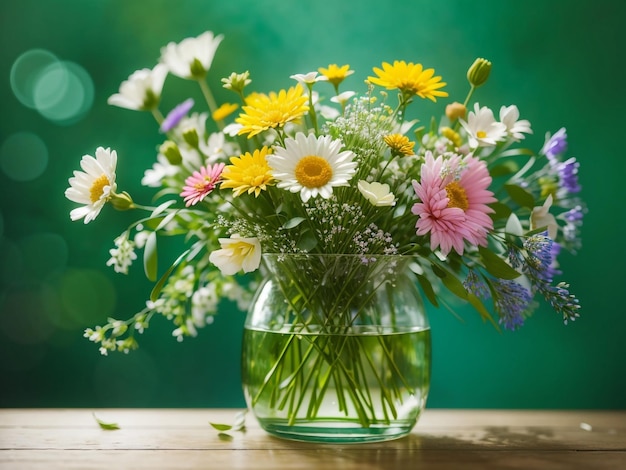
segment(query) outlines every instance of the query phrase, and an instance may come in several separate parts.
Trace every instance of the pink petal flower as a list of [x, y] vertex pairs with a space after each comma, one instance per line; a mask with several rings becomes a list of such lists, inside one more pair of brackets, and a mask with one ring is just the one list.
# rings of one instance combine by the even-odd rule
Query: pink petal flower
[[207, 195], [213, 191], [220, 178], [225, 165], [223, 162], [212, 166], [208, 165], [195, 172], [185, 180], [185, 185], [179, 196], [183, 197], [187, 207], [194, 205], [203, 200]]
[[487, 204], [497, 201], [488, 188], [492, 181], [484, 162], [470, 155], [463, 157], [456, 155], [449, 157], [440, 156], [434, 159], [431, 152], [427, 152], [421, 170], [421, 182], [413, 181], [415, 192], [420, 201], [414, 204], [411, 211], [419, 217], [416, 224], [416, 234], [421, 237], [430, 233], [430, 245], [433, 250], [438, 248], [446, 256], [453, 248], [459, 255], [463, 254], [466, 241], [473, 245], [487, 246], [487, 233], [493, 229], [493, 223], [488, 214], [494, 211]]

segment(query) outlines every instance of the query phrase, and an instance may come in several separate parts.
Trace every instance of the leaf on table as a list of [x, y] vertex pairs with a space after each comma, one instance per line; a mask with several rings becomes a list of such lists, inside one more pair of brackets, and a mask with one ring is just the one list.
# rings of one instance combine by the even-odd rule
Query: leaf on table
[[224, 424], [209, 422], [210, 425], [215, 429], [219, 431], [230, 431], [233, 427], [232, 425]]
[[97, 417], [95, 413], [93, 413], [93, 416], [96, 421], [100, 427], [101, 429], [108, 430], [116, 430], [120, 429], [119, 425], [116, 423], [109, 422], [105, 422], [101, 420]]
[[219, 423], [209, 422], [210, 425], [219, 432], [218, 437], [223, 440], [232, 440], [232, 436], [226, 432], [228, 431], [233, 432], [245, 432], [245, 418], [247, 410], [243, 410], [245, 411], [238, 412], [235, 416], [233, 424], [225, 424]]

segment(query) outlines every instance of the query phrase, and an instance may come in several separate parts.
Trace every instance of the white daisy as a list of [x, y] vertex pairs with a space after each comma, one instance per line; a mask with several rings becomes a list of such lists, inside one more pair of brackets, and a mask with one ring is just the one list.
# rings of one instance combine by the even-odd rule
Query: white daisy
[[331, 103], [332, 102], [339, 103], [340, 105], [345, 106], [352, 97], [356, 95], [356, 92], [352, 91], [345, 91], [343, 92], [330, 98]]
[[467, 131], [470, 148], [494, 146], [500, 141], [504, 140], [507, 135], [507, 126], [495, 120], [492, 110], [486, 107], [482, 107], [476, 102], [473, 112], [469, 112], [467, 121], [460, 119], [459, 120], [466, 131]]
[[339, 140], [334, 140], [329, 136], [317, 137], [313, 134], [307, 135], [299, 131], [294, 138], [286, 138], [284, 147], [277, 146], [273, 155], [266, 156], [274, 177], [278, 181], [277, 187], [289, 190], [294, 193], [299, 192], [303, 202], [307, 202], [312, 197], [320, 195], [324, 198], [329, 198], [332, 194], [332, 187], [347, 186], [350, 179], [356, 171], [357, 163], [353, 160], [355, 156], [351, 151], [341, 151], [343, 143]]
[[298, 82], [302, 87], [305, 91], [310, 92], [311, 89], [314, 83], [321, 81], [328, 81], [327, 77], [323, 75], [318, 75], [318, 73], [314, 71], [315, 72], [310, 72], [306, 74], [296, 74], [289, 76]]
[[156, 108], [159, 104], [163, 86], [165, 80], [168, 72], [166, 66], [162, 64], [158, 64], [152, 69], [143, 69], [136, 71], [126, 80], [122, 82], [119, 89], [119, 93], [114, 94], [108, 98], [107, 103], [113, 105], [133, 110], [151, 110]]
[[198, 80], [204, 78], [210, 68], [217, 48], [223, 39], [223, 35], [214, 36], [212, 32], [208, 31], [195, 38], [187, 38], [179, 43], [171, 42], [161, 49], [161, 55], [160, 62], [166, 65], [171, 73], [181, 78]]
[[74, 171], [74, 176], [69, 179], [70, 187], [66, 189], [65, 195], [69, 200], [85, 205], [71, 211], [70, 216], [72, 220], [84, 219], [85, 224], [96, 218], [105, 204], [115, 195], [116, 185], [116, 170], [117, 156], [116, 151], [97, 147], [95, 158], [89, 155], [84, 155], [80, 163], [82, 171]]
[[159, 187], [163, 185], [163, 180], [173, 176], [180, 172], [180, 166], [171, 164], [165, 155], [160, 152], [157, 156], [157, 160], [151, 168], [145, 170], [143, 178], [141, 180], [141, 184], [148, 187]]
[[520, 115], [518, 108], [514, 105], [509, 106], [502, 106], [500, 110], [500, 121], [506, 126], [508, 134], [516, 141], [524, 139], [526, 134], [532, 134], [531, 123], [527, 120], [518, 120]]

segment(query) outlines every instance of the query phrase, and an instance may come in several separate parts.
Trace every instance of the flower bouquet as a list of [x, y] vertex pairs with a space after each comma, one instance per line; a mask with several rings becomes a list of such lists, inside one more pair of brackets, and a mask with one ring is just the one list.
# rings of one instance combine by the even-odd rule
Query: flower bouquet
[[[301, 425], [300, 437], [327, 440], [362, 440], [377, 440], [409, 433], [425, 403], [429, 384], [430, 336], [421, 298], [439, 308], [452, 295], [471, 305], [486, 322], [512, 330], [519, 328], [538, 305], [534, 298], [541, 296], [566, 323], [579, 317], [579, 304], [566, 283], [554, 280], [560, 275], [557, 257], [563, 249], [574, 253], [580, 246], [580, 229], [585, 206], [579, 197], [578, 161], [565, 157], [567, 138], [565, 128], [547, 136], [538, 152], [519, 145], [532, 130], [515, 105], [501, 106], [498, 116], [471, 98], [488, 79], [492, 64], [479, 58], [467, 69], [469, 92], [462, 102], [452, 101], [426, 126], [408, 118], [407, 108], [422, 99], [435, 101], [448, 97], [442, 77], [418, 63], [396, 61], [376, 67], [357, 90], [343, 90], [351, 67], [332, 64], [309, 73], [292, 75], [293, 87], [270, 92], [252, 91], [249, 70], [221, 78], [221, 85], [232, 92], [233, 102], [217, 103], [211, 89], [217, 81], [210, 65], [223, 37], [210, 32], [165, 46], [155, 68], [135, 71], [108, 100], [111, 105], [152, 113], [165, 139], [140, 183], [156, 190], [151, 205], [140, 204], [116, 185], [117, 151], [102, 147], [83, 157], [65, 196], [81, 206], [71, 211], [71, 220], [93, 221], [106, 204], [141, 215], [115, 239], [108, 265], [125, 274], [142, 251], [144, 275], [155, 283], [144, 308], [126, 320], [110, 319], [104, 325], [86, 329], [85, 336], [100, 346], [101, 353], [132, 350], [156, 313], [174, 322], [173, 334], [180, 342], [211, 322], [223, 298], [250, 312], [246, 321], [242, 369], [247, 402], [266, 429], [276, 434], [299, 438], [289, 430]], [[197, 83], [206, 103], [203, 111], [188, 97], [164, 116], [158, 106], [168, 74]], [[160, 273], [157, 248], [163, 236], [181, 239], [181, 253]]]

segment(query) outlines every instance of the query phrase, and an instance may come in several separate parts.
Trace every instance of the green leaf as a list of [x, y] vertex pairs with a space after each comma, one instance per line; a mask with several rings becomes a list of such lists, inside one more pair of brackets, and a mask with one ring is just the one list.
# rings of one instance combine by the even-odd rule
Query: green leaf
[[188, 249], [179, 256], [172, 264], [162, 276], [154, 286], [151, 292], [150, 296], [150, 300], [154, 302], [158, 299], [160, 293], [166, 281], [169, 277], [173, 271], [182, 261], [189, 253], [192, 249]]
[[430, 282], [424, 275], [416, 274], [419, 283], [424, 293], [433, 306], [438, 307], [437, 297]]
[[302, 217], [294, 217], [286, 222], [282, 227], [284, 229], [289, 229], [294, 228], [304, 221], [306, 219]]
[[460, 280], [454, 275], [450, 273], [446, 273], [448, 274], [444, 277], [442, 279], [443, 284], [453, 293], [458, 297], [462, 299], [467, 299], [468, 295], [467, 291]]
[[120, 429], [119, 425], [116, 423], [105, 422], [99, 419], [95, 414], [96, 413], [92, 413], [93, 416], [96, 421], [100, 427], [101, 429], [108, 430], [116, 430]]
[[512, 212], [511, 208], [510, 208], [505, 204], [498, 202], [496, 202], [489, 205], [495, 212], [491, 216], [492, 220], [504, 219], [509, 217]]
[[144, 264], [144, 269], [146, 277], [151, 281], [156, 281], [157, 277], [158, 262], [157, 255], [157, 237], [156, 232], [151, 232], [146, 241], [143, 258]]
[[490, 321], [499, 331], [499, 327], [493, 318], [491, 314], [486, 308], [481, 300], [474, 294], [468, 293], [468, 297], [467, 299], [472, 306], [478, 311], [482, 319]]
[[450, 272], [442, 267], [437, 265], [433, 263], [431, 266], [433, 273], [439, 277], [442, 281], [446, 288], [456, 295], [462, 299], [466, 299], [468, 294], [465, 288], [462, 283], [457, 277], [456, 275]]
[[155, 232], [165, 227], [173, 218], [177, 216], [178, 212], [179, 211], [173, 211], [165, 216], [160, 222], [157, 227], [156, 226]]
[[479, 247], [479, 252], [483, 265], [490, 274], [501, 279], [511, 280], [520, 276], [520, 273], [509, 265], [498, 255], [487, 248], [483, 247]]
[[513, 161], [509, 160], [492, 167], [489, 171], [490, 175], [494, 178], [507, 175], [512, 174], [519, 170], [519, 166]]
[[517, 185], [507, 184], [509, 185], [504, 185], [504, 187], [511, 199], [519, 205], [525, 207], [532, 209], [535, 207], [535, 201], [533, 196], [529, 192]]
[[159, 215], [176, 202], [176, 200], [169, 200], [161, 204], [153, 210], [150, 216], [150, 218], [154, 218]]
[[446, 271], [442, 269], [442, 268], [435, 264], [433, 264], [432, 263], [431, 268], [434, 274], [438, 277], [443, 279], [446, 275]]
[[306, 252], [311, 251], [318, 244], [317, 240], [313, 234], [309, 232], [309, 233], [304, 234], [297, 244], [298, 248]]
[[221, 432], [228, 431], [229, 431], [234, 427], [231, 425], [223, 424], [210, 422], [208, 423], [215, 429]]

